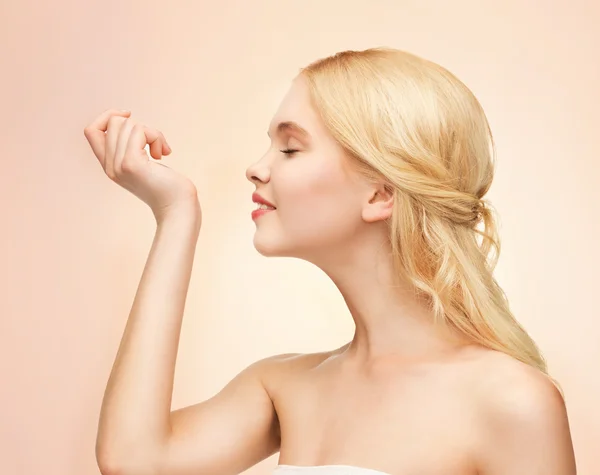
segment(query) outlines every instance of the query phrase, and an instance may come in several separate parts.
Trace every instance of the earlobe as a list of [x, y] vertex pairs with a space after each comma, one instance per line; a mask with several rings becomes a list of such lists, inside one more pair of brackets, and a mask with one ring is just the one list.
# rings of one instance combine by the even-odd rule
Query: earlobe
[[372, 205], [363, 210], [362, 217], [365, 222], [371, 223], [388, 220], [392, 215], [392, 208], [388, 206], [381, 206], [381, 202], [376, 205]]
[[363, 211], [362, 216], [365, 221], [370, 223], [389, 219], [392, 215], [394, 198], [393, 193], [391, 193], [386, 189], [385, 191], [380, 189], [374, 192], [367, 205]]

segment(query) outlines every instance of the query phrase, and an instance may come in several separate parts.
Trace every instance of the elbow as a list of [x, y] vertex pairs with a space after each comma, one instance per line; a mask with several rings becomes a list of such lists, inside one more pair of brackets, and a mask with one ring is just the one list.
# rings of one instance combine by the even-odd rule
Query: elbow
[[133, 463], [130, 461], [126, 461], [97, 457], [97, 463], [99, 470], [102, 475], [162, 475], [160, 471], [155, 467], [147, 463]]
[[106, 457], [98, 457], [97, 455], [96, 459], [99, 470], [102, 475], [125, 475], [126, 471], [123, 469], [124, 465], [114, 462], [113, 460]]
[[125, 455], [104, 449], [97, 445], [96, 448], [96, 460], [99, 470], [102, 475], [162, 475], [159, 462], [157, 459], [156, 452], [148, 451], [138, 451], [136, 456], [132, 451]]
[[108, 455], [108, 454], [96, 452], [96, 460], [99, 470], [102, 475], [125, 475], [127, 471], [124, 464], [120, 462], [115, 458]]
[[128, 467], [128, 465], [124, 457], [117, 456], [115, 451], [107, 448], [98, 443], [96, 445], [96, 460], [99, 470], [102, 475], [127, 475], [131, 471]]

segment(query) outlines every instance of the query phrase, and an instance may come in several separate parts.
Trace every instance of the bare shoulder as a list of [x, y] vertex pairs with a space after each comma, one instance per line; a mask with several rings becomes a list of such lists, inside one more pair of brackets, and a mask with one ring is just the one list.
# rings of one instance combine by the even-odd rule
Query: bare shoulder
[[505, 354], [489, 350], [482, 353], [472, 367], [472, 395], [479, 419], [479, 444], [477, 452], [481, 475], [493, 475], [503, 473], [520, 473], [554, 475], [574, 475], [576, 471], [568, 418], [565, 402], [560, 392], [548, 376], [540, 371]]
[[474, 366], [472, 375], [476, 380], [479, 390], [475, 393], [482, 397], [480, 402], [487, 411], [504, 413], [508, 411], [516, 417], [520, 414], [533, 418], [541, 412], [546, 415], [548, 410], [555, 414], [565, 413], [564, 401], [560, 392], [548, 376], [537, 369], [503, 353], [491, 350], [484, 350]]
[[278, 354], [264, 358], [253, 363], [253, 365], [258, 373], [263, 385], [269, 394], [273, 396], [282, 385], [284, 386], [294, 380], [300, 375], [317, 366], [340, 352], [341, 348], [336, 350], [310, 353], [290, 353]]

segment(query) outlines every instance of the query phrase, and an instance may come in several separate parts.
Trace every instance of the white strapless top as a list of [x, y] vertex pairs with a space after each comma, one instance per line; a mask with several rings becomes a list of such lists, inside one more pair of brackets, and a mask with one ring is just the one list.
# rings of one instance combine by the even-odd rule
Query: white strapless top
[[377, 470], [347, 465], [331, 465], [305, 466], [285, 465], [281, 464], [276, 466], [273, 475], [354, 475], [390, 475], [388, 474]]

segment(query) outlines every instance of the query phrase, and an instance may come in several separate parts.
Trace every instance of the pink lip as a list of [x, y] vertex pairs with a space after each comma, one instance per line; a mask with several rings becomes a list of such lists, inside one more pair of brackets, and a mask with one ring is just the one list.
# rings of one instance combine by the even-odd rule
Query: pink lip
[[264, 204], [273, 208], [277, 208], [274, 205], [266, 200], [256, 192], [254, 192], [252, 196], [252, 201], [255, 203], [259, 203]]
[[267, 213], [274, 211], [274, 209], [255, 209], [257, 210], [253, 210], [251, 214], [253, 220], [255, 220], [261, 216]]

